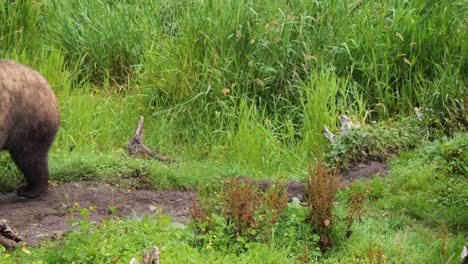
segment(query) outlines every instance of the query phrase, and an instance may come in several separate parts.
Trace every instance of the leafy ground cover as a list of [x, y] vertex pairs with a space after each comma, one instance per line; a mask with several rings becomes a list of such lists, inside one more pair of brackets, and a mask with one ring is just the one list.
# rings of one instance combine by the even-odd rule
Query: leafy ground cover
[[[60, 263], [74, 261], [78, 263], [127, 263], [130, 258], [138, 257], [142, 250], [156, 244], [163, 251], [161, 260], [168, 263], [193, 262], [225, 262], [282, 263], [286, 262], [355, 263], [368, 263], [376, 260], [382, 263], [458, 263], [458, 256], [465, 242], [466, 234], [466, 173], [457, 174], [452, 172], [466, 167], [467, 158], [462, 158], [466, 144], [466, 134], [458, 134], [452, 139], [440, 140], [393, 158], [390, 167], [390, 173], [386, 178], [376, 177], [368, 181], [357, 182], [338, 191], [329, 201], [332, 211], [324, 212], [322, 221], [329, 219], [334, 226], [326, 232], [334, 244], [323, 251], [319, 228], [311, 222], [310, 214], [321, 210], [310, 200], [311, 212], [297, 200], [288, 203], [288, 199], [281, 190], [281, 182], [265, 194], [255, 191], [255, 187], [247, 185], [233, 178], [224, 187], [216, 182], [201, 189], [201, 204], [192, 208], [194, 222], [186, 226], [174, 223], [169, 216], [158, 213], [139, 219], [122, 219], [104, 220], [98, 226], [89, 221], [90, 207], [75, 208], [82, 215], [71, 220], [79, 229], [68, 234], [61, 240], [42, 243], [40, 248], [25, 247], [9, 253], [3, 251], [2, 258], [6, 263], [13, 262]], [[427, 159], [437, 159], [436, 166], [427, 166]], [[247, 210], [243, 207], [251, 202], [253, 207]], [[321, 186], [317, 177], [313, 186]], [[321, 175], [311, 170], [310, 175]], [[354, 218], [349, 226], [349, 216]], [[232, 218], [235, 214], [241, 218]]]

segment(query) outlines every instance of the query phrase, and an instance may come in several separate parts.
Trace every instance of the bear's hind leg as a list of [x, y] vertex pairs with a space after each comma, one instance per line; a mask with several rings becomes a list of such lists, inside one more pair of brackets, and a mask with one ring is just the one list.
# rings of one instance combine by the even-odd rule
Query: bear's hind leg
[[47, 151], [42, 151], [36, 152], [20, 150], [16, 149], [10, 151], [12, 158], [18, 167], [23, 173], [27, 184], [21, 187], [17, 191], [17, 195], [23, 197], [30, 198], [34, 198], [38, 197], [46, 192], [48, 188], [49, 177], [48, 160]]

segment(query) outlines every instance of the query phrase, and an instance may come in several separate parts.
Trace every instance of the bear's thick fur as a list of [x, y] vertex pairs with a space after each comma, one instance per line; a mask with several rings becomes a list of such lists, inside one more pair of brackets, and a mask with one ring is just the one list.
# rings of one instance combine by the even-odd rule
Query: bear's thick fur
[[36, 198], [47, 191], [49, 179], [48, 158], [48, 151], [53, 142], [59, 127], [60, 117], [56, 98], [48, 82], [37, 71], [13, 61], [0, 60], [0, 151], [7, 150], [18, 167], [25, 176], [26, 184], [17, 190], [17, 195], [28, 198]]

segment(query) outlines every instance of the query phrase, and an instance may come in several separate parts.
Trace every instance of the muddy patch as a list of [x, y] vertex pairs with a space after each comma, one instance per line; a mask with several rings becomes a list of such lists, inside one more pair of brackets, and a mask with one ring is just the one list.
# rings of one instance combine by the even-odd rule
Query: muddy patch
[[389, 168], [386, 162], [376, 161], [366, 161], [360, 162], [355, 164], [348, 170], [342, 173], [342, 179], [343, 185], [349, 185], [353, 182], [357, 180], [366, 180], [373, 177], [378, 176], [383, 177], [388, 176]]
[[53, 239], [72, 229], [71, 222], [79, 218], [79, 208], [92, 208], [88, 220], [98, 224], [103, 218], [140, 217], [146, 215], [160, 213], [169, 214], [174, 221], [185, 223], [189, 221], [189, 209], [196, 196], [196, 192], [190, 191], [163, 191], [129, 190], [120, 189], [103, 183], [91, 182], [74, 182], [62, 184], [52, 187], [47, 195], [37, 199], [29, 200], [17, 197], [14, 193], [6, 194], [0, 194], [0, 219], [6, 219], [9, 225], [17, 231], [25, 243], [34, 244], [43, 239]]

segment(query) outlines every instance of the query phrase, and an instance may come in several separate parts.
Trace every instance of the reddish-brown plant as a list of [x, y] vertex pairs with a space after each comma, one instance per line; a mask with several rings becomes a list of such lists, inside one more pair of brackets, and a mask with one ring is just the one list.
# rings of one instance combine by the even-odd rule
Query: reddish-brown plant
[[319, 244], [322, 251], [324, 251], [328, 248], [333, 247], [334, 242], [331, 236], [331, 232], [336, 216], [333, 215], [333, 209], [335, 205], [335, 198], [341, 182], [338, 172], [338, 168], [332, 171], [322, 165], [320, 159], [316, 167], [309, 166], [309, 180], [306, 187], [306, 199], [307, 203], [310, 208], [310, 212], [307, 219], [312, 226], [313, 226], [320, 237], [320, 241]]
[[445, 262], [443, 260], [446, 254], [447, 248], [447, 244], [446, 244], [448, 236], [448, 230], [446, 225], [444, 225], [442, 226], [441, 241], [442, 239], [441, 244], [440, 257], [440, 261], [441, 263]]
[[203, 207], [203, 204], [200, 199], [198, 199], [193, 202], [192, 207], [190, 211], [190, 215], [192, 219], [192, 222], [195, 226], [196, 231], [198, 234], [202, 234], [206, 233], [210, 230], [212, 230], [214, 225], [213, 221], [211, 217], [211, 212]]
[[[374, 262], [374, 257], [376, 257], [375, 262], [377, 264], [387, 264], [388, 262], [383, 253], [382, 247], [379, 243], [377, 251], [378, 252], [374, 253], [374, 246], [372, 242], [371, 241], [368, 253], [368, 262], [369, 264], [373, 264]], [[375, 254], [376, 256], [373, 255]]]
[[264, 195], [264, 205], [267, 210], [271, 210], [276, 217], [280, 216], [283, 214], [287, 207], [289, 200], [287, 189], [287, 186], [285, 182], [278, 182], [273, 185], [269, 187], [266, 191]]
[[302, 256], [301, 263], [305, 264], [309, 263], [309, 247], [307, 241], [304, 244], [304, 255]]
[[257, 229], [261, 226], [255, 221], [255, 215], [262, 203], [261, 195], [256, 191], [254, 186], [248, 181], [239, 180], [233, 177], [229, 181], [227, 184], [223, 194], [222, 194], [224, 206], [224, 214], [227, 220], [232, 222], [236, 236], [247, 234], [249, 229]]

